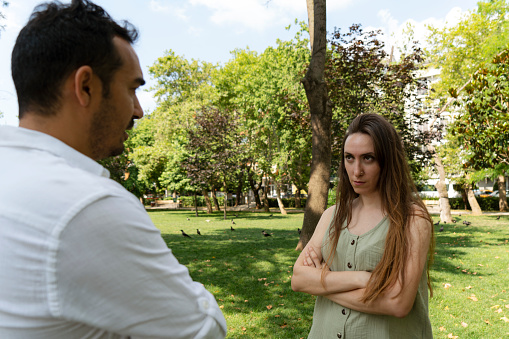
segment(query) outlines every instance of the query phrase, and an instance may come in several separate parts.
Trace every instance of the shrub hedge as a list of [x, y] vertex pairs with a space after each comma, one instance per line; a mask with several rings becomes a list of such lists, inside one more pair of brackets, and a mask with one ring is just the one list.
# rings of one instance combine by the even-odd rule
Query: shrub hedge
[[[499, 211], [499, 197], [490, 197], [482, 198], [476, 197], [476, 199], [482, 211]], [[470, 210], [471, 208], [467, 200], [466, 205], [462, 198], [449, 198], [449, 202], [452, 210], [457, 209]], [[507, 198], [509, 204], [509, 197], [508, 199]]]
[[[495, 197], [487, 197], [485, 198], [477, 198], [478, 203], [483, 211], [499, 211], [499, 198]], [[462, 198], [449, 198], [449, 202], [451, 206], [451, 209], [464, 209], [471, 210], [470, 206], [467, 201], [466, 207]], [[182, 207], [194, 207], [194, 196], [182, 196], [179, 198]], [[285, 208], [295, 208], [295, 198], [283, 198], [282, 200]], [[269, 207], [274, 208], [278, 208], [277, 198], [269, 198]], [[206, 206], [204, 196], [197, 196], [198, 207], [202, 207]], [[331, 193], [328, 198], [328, 206], [332, 206], [335, 202], [335, 195]], [[224, 197], [218, 197], [218, 202], [221, 207], [224, 205]], [[306, 205], [307, 198], [301, 198], [301, 205], [303, 209]], [[235, 202], [233, 199], [229, 199], [228, 206], [233, 206]], [[426, 199], [430, 201], [434, 199]], [[508, 202], [509, 204], [509, 197]]]

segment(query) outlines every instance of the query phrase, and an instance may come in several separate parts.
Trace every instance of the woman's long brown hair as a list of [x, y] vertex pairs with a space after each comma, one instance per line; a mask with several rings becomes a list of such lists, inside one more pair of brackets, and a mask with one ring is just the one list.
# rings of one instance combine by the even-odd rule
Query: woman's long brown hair
[[329, 231], [328, 240], [330, 247], [330, 252], [326, 262], [330, 268], [335, 252], [343, 225], [349, 225], [352, 218], [352, 202], [358, 196], [350, 183], [344, 162], [344, 145], [347, 137], [355, 133], [367, 134], [372, 138], [375, 150], [375, 157], [380, 167], [380, 173], [378, 187], [381, 196], [383, 212], [388, 215], [390, 224], [385, 243], [385, 248], [382, 258], [372, 273], [362, 300], [366, 302], [373, 301], [388, 288], [393, 286], [400, 279], [403, 286], [405, 277], [404, 272], [409, 249], [409, 223], [412, 217], [420, 217], [425, 219], [429, 222], [431, 229], [431, 240], [428, 254], [427, 275], [428, 287], [432, 296], [432, 288], [430, 280], [429, 270], [433, 259], [434, 247], [434, 236], [432, 220], [425, 205], [420, 198], [410, 173], [408, 164], [402, 141], [394, 127], [380, 115], [374, 114], [361, 114], [352, 121], [344, 137], [341, 153], [341, 163], [338, 175], [339, 183], [336, 195], [337, 205], [332, 227]]

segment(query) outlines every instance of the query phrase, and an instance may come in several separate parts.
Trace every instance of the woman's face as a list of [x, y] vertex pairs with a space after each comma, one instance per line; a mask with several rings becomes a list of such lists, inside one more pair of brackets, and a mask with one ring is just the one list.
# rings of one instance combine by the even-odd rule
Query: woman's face
[[378, 161], [375, 156], [375, 151], [373, 141], [369, 135], [362, 133], [355, 133], [347, 137], [344, 147], [344, 161], [349, 180], [355, 192], [360, 195], [373, 193], [377, 192], [377, 188], [380, 172], [380, 167]]

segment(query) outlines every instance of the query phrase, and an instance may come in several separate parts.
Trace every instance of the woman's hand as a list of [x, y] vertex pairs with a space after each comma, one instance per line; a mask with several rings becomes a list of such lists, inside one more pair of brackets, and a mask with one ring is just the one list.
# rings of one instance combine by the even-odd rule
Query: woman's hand
[[318, 269], [322, 269], [325, 264], [326, 267], [326, 265], [322, 258], [318, 256], [313, 247], [307, 247], [307, 250], [305, 250], [304, 257], [303, 265], [306, 266], [313, 267]]

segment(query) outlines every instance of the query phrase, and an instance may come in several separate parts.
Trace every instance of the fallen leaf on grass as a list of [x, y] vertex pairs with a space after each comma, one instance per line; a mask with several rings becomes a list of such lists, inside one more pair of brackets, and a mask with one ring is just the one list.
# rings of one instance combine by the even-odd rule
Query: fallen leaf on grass
[[504, 306], [507, 308], [509, 308], [509, 304], [508, 304]]
[[244, 327], [242, 327], [242, 331], [246, 331], [246, 328]]
[[447, 289], [451, 287], [452, 285], [448, 283], [445, 283], [444, 286], [445, 289]]
[[224, 305], [220, 305], [219, 308], [222, 309], [224, 308]]
[[442, 326], [438, 328], [440, 329], [439, 330], [442, 332], [446, 330], [447, 329], [443, 326]]
[[265, 307], [269, 310], [273, 308], [273, 306], [271, 305], [269, 305]]
[[451, 333], [449, 333], [447, 338], [455, 339], [459, 337], [457, 336], [455, 336]]
[[494, 311], [497, 313], [502, 313], [502, 309], [500, 308]]
[[476, 295], [471, 295], [473, 296], [467, 297], [467, 298], [472, 300], [476, 302], [477, 301], [479, 300], [474, 296]]
[[461, 322], [461, 326], [465, 327], [464, 328], [468, 327], [468, 324], [464, 322]]
[[504, 316], [504, 317], [499, 318], [505, 322], [509, 322], [509, 318], [508, 318]]
[[465, 289], [471, 289], [473, 287], [469, 285], [470, 286], [465, 287]]
[[485, 323], [489, 325], [491, 325], [488, 319], [484, 320]]

